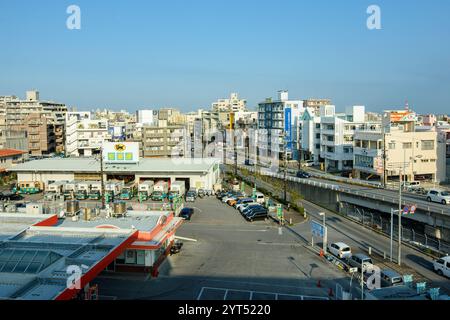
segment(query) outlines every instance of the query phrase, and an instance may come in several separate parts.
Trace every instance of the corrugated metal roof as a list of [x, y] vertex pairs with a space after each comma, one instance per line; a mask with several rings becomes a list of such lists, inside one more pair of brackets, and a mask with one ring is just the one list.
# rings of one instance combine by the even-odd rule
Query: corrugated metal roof
[[[213, 158], [205, 159], [195, 158], [197, 159], [185, 158], [159, 159], [143, 158], [136, 164], [104, 164], [104, 171], [107, 172], [191, 172], [207, 172], [214, 164], [219, 163], [220, 160]], [[58, 172], [100, 172], [100, 162], [93, 158], [52, 158], [50, 159], [43, 159], [31, 161], [16, 165], [10, 171], [17, 172], [37, 171]]]

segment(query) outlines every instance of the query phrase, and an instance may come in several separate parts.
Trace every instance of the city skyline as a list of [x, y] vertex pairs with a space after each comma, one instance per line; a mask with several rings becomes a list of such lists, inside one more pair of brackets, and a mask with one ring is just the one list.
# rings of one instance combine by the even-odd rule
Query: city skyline
[[232, 1], [211, 3], [202, 1], [187, 4], [176, 0], [170, 4], [135, 1], [136, 5], [112, 3], [107, 7], [85, 1], [75, 2], [81, 9], [81, 30], [67, 30], [66, 25], [68, 1], [55, 5], [48, 1], [36, 3], [18, 1], [0, 5], [3, 12], [7, 13], [0, 23], [0, 34], [8, 45], [0, 53], [0, 59], [5, 62], [0, 83], [0, 94], [22, 96], [24, 91], [36, 88], [43, 93], [42, 99], [61, 101], [80, 110], [103, 108], [134, 110], [145, 108], [176, 107], [185, 112], [208, 107], [218, 98], [227, 98], [231, 92], [237, 92], [248, 101], [248, 106], [252, 108], [269, 96], [275, 97], [278, 89], [287, 89], [295, 99], [330, 98], [339, 111], [350, 105], [365, 105], [369, 111], [379, 112], [386, 109], [402, 108], [407, 100], [411, 108], [420, 113], [447, 113], [450, 94], [448, 90], [450, 62], [448, 58], [450, 46], [441, 40], [449, 33], [450, 23], [444, 17], [450, 5], [447, 1], [435, 1], [434, 7], [415, 1], [376, 1], [381, 11], [382, 30], [369, 30], [366, 26], [368, 1], [351, 1], [339, 4], [322, 1], [315, 3], [284, 1], [280, 4], [247, 2], [243, 4]]

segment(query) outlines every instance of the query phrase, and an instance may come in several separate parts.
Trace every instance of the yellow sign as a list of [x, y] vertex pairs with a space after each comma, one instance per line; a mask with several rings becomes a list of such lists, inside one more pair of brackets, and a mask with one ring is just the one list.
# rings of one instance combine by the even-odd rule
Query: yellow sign
[[126, 150], [126, 146], [123, 144], [116, 144], [115, 146], [115, 150], [119, 152], [122, 152]]

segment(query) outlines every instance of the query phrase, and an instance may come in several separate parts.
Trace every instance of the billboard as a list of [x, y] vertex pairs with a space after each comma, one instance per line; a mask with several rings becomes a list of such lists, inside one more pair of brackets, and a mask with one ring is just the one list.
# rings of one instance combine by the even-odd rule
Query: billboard
[[285, 137], [286, 148], [288, 152], [292, 152], [292, 145], [293, 147], [292, 138], [292, 109], [290, 108], [285, 108], [285, 126], [286, 139]]
[[139, 162], [139, 142], [107, 142], [103, 144], [103, 161], [106, 163], [135, 163]]
[[390, 121], [391, 123], [406, 122], [417, 121], [417, 117], [415, 113], [410, 111], [405, 111], [407, 110], [403, 111], [396, 111], [390, 112]]

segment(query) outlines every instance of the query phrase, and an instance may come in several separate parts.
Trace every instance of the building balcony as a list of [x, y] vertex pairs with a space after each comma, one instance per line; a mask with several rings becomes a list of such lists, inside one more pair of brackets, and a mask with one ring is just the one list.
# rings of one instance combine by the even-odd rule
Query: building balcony
[[381, 157], [382, 155], [382, 150], [376, 149], [371, 149], [356, 147], [355, 146], [353, 151], [354, 155], [360, 155], [372, 157]]

